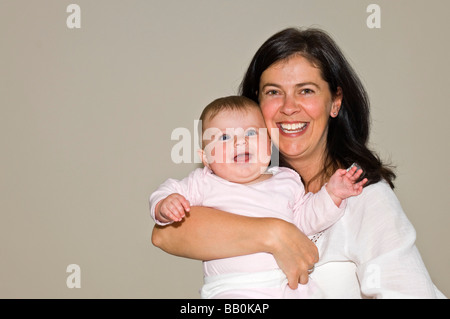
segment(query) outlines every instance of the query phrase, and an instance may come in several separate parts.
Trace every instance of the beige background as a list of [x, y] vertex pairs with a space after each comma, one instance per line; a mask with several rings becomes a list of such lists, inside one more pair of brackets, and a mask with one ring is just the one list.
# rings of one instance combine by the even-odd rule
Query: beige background
[[[273, 33], [290, 26], [314, 26], [326, 29], [342, 48], [364, 82], [371, 98], [373, 123], [371, 145], [386, 159], [397, 165], [397, 194], [418, 235], [417, 245], [435, 283], [446, 295], [450, 296], [449, 207], [449, 127], [449, 26], [450, 2], [446, 0], [311, 1], [297, 0], [124, 1], [72, 0], [81, 6], [81, 29], [69, 29], [66, 25], [68, 1], [32, 1], [0, 0], [0, 213], [0, 298], [197, 298], [202, 281], [201, 262], [169, 256], [152, 246], [149, 240], [153, 223], [149, 218], [147, 197], [167, 177], [182, 178], [198, 164], [173, 164], [169, 153], [176, 142], [171, 140], [171, 132], [178, 127], [186, 127], [193, 133], [195, 120], [208, 102], [217, 97], [235, 93], [248, 63], [258, 47]], [[66, 266], [73, 263], [81, 266], [81, 289], [66, 287]], [[381, 29], [368, 29], [366, 7], [373, 2], [381, 6]]]

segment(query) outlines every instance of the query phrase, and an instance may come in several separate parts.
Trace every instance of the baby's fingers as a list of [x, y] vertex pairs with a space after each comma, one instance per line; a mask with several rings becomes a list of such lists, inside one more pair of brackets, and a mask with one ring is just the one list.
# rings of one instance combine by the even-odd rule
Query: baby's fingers
[[364, 172], [358, 164], [355, 163], [347, 169], [347, 174], [345, 175], [350, 181], [354, 182], [360, 178]]
[[361, 168], [357, 170], [353, 176], [356, 180], [357, 179], [361, 177], [361, 176], [364, 172]]
[[175, 206], [171, 203], [167, 203], [161, 207], [161, 216], [168, 220], [173, 221], [175, 222], [180, 220], [180, 217], [179, 217]]
[[172, 212], [178, 217], [178, 221], [185, 217], [185, 212], [189, 212], [190, 210], [190, 205], [189, 201], [185, 199], [185, 197], [179, 194], [171, 194], [172, 198], [171, 202], [172, 206]]
[[178, 209], [182, 214], [183, 218], [185, 212], [189, 212], [190, 210], [190, 204], [188, 200], [183, 196], [179, 194], [172, 194], [174, 202], [175, 203], [176, 203]]
[[367, 177], [366, 179], [365, 177], [364, 179], [357, 183], [355, 185], [362, 188], [368, 181]]
[[175, 203], [175, 209], [172, 211], [174, 214], [178, 219], [178, 221], [181, 221], [185, 216], [185, 210], [181, 202], [179, 201]]
[[355, 196], [361, 194], [363, 190], [363, 186], [367, 183], [368, 179], [366, 178], [363, 179], [363, 180], [353, 185], [354, 194], [353, 195]]
[[189, 212], [190, 210], [190, 205], [189, 201], [182, 196], [180, 194], [180, 196], [179, 200], [185, 212]]

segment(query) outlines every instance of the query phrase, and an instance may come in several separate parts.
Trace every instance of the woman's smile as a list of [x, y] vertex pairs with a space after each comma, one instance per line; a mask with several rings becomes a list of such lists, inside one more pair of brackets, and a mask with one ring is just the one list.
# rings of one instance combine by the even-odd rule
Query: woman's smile
[[275, 144], [278, 140], [277, 147], [287, 160], [300, 157], [308, 158], [315, 163], [319, 163], [326, 148], [326, 138], [329, 118], [333, 112], [337, 112], [337, 108], [341, 102], [339, 97], [334, 98], [329, 89], [328, 83], [322, 78], [321, 71], [307, 59], [299, 55], [295, 55], [285, 60], [275, 63], [263, 72], [260, 79], [259, 98], [260, 104], [268, 129], [276, 128], [279, 136], [271, 137]]
[[310, 122], [278, 122], [276, 124], [282, 134], [288, 137], [293, 137], [298, 136], [302, 134], [307, 130], [309, 123]]

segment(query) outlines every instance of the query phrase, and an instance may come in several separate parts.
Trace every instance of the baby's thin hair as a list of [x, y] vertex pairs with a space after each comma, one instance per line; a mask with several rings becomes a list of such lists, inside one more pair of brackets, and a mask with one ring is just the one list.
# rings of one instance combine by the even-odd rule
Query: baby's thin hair
[[[208, 121], [210, 121], [221, 112], [226, 111], [237, 111], [246, 112], [251, 109], [256, 109], [260, 111], [259, 105], [254, 101], [246, 97], [242, 96], [237, 96], [233, 95], [219, 98], [213, 101], [206, 106], [203, 110], [200, 116], [199, 126], [198, 128], [199, 136], [203, 136], [205, 124]], [[200, 147], [203, 148], [203, 139], [200, 139]]]
[[[257, 103], [250, 99], [246, 97], [242, 96], [228, 96], [219, 98], [213, 101], [205, 107], [201, 114], [200, 119], [201, 123], [212, 120], [216, 116], [221, 112], [226, 110], [237, 111], [246, 111], [252, 108], [260, 109]], [[201, 130], [203, 133], [203, 124]]]

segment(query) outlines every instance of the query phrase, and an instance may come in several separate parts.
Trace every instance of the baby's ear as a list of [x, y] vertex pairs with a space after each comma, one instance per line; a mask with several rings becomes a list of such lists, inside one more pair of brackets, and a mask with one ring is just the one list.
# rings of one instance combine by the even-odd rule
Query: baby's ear
[[205, 152], [203, 149], [198, 149], [197, 152], [198, 155], [200, 159], [201, 159], [204, 166], [209, 168], [209, 164], [208, 164]]

